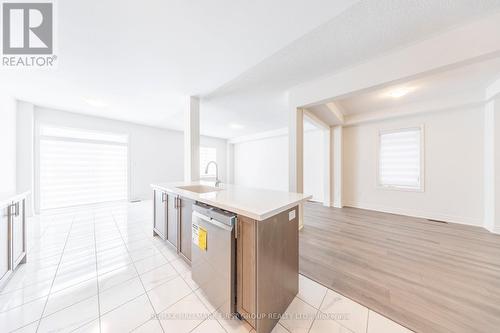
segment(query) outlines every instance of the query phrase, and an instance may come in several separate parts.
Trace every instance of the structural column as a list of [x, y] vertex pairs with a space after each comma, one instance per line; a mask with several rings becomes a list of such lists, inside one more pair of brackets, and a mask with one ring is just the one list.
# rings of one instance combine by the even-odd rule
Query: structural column
[[304, 113], [302, 109], [292, 108], [290, 111], [289, 134], [289, 188], [290, 192], [303, 193], [303, 131]]
[[331, 207], [332, 205], [333, 194], [332, 187], [332, 181], [333, 175], [332, 170], [332, 166], [334, 162], [332, 146], [333, 142], [333, 128], [329, 127], [322, 129], [324, 145], [324, 150], [323, 152], [324, 160], [323, 172], [324, 176], [323, 183], [323, 188], [324, 196], [323, 205], [327, 207]]
[[[289, 129], [289, 191], [292, 192], [303, 193], [303, 129], [304, 113], [302, 109], [294, 107], [290, 108]], [[301, 204], [299, 208], [299, 229], [303, 228], [303, 205]]]
[[488, 101], [485, 108], [484, 129], [484, 217], [484, 227], [493, 232], [500, 233], [500, 97], [496, 97]]
[[227, 178], [226, 182], [229, 184], [234, 184], [234, 176], [235, 178], [234, 172], [235, 168], [234, 161], [234, 144], [230, 142], [228, 142], [226, 147], [227, 163], [226, 168]]
[[336, 126], [332, 128], [333, 133], [332, 134], [332, 146], [333, 150], [332, 153], [333, 159], [332, 163], [333, 175], [333, 206], [337, 208], [343, 208], [342, 199], [342, 182], [343, 172], [342, 168], [343, 162], [343, 126]]
[[200, 141], [200, 103], [199, 98], [191, 96], [187, 99], [185, 114], [184, 137], [184, 181], [197, 181], [200, 177]]
[[307, 109], [303, 109], [303, 116], [313, 123], [316, 127], [320, 129], [323, 139], [324, 149], [322, 153], [324, 157], [323, 174], [323, 205], [329, 208], [332, 204], [332, 172], [333, 152], [332, 148], [333, 140], [332, 138], [333, 134], [333, 129], [329, 125]]

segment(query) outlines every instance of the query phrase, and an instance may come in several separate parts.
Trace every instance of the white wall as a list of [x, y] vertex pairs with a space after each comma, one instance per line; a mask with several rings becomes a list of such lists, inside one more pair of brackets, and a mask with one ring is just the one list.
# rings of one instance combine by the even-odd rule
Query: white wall
[[[464, 109], [458, 111], [438, 112], [409, 117], [370, 123], [344, 128], [343, 195], [343, 205], [414, 216], [481, 226], [483, 221], [483, 117], [480, 117], [482, 109]], [[401, 128], [418, 125], [425, 125], [425, 192], [412, 192], [377, 188], [377, 151], [379, 130]]]
[[7, 96], [0, 96], [0, 152], [1, 156], [0, 169], [0, 194], [10, 194], [16, 191], [16, 102], [14, 99]]
[[16, 151], [16, 187], [18, 192], [31, 191], [31, 195], [28, 196], [26, 203], [26, 208], [28, 216], [32, 215], [34, 211], [33, 193], [34, 185], [34, 105], [30, 103], [19, 101], [17, 101], [16, 130]]
[[288, 189], [288, 136], [278, 136], [274, 137], [236, 143], [234, 146], [234, 184], [251, 187], [287, 191]]
[[[262, 138], [240, 142], [234, 144], [234, 183], [238, 185], [284, 191], [288, 191], [288, 135], [280, 135], [266, 138]], [[323, 173], [324, 161], [324, 138], [321, 130], [309, 130], [304, 133], [304, 193], [313, 195], [313, 200], [322, 201], [324, 197], [323, 187], [324, 171]]]
[[[425, 218], [482, 226], [484, 213], [483, 202], [483, 163], [484, 123], [480, 108], [428, 113], [412, 116], [368, 123], [343, 128], [342, 141], [343, 160], [342, 167], [342, 204], [349, 206]], [[421, 125], [425, 126], [425, 163], [424, 176], [425, 188], [424, 192], [413, 192], [377, 188], [377, 151], [379, 130], [402, 128]], [[288, 135], [269, 137], [234, 143], [234, 166], [235, 184], [246, 186], [288, 191]], [[321, 138], [321, 131], [306, 131], [304, 139], [304, 188], [306, 193], [322, 198], [322, 173], [319, 166], [324, 165], [324, 150], [320, 145], [325, 143]]]
[[[182, 132], [139, 125], [131, 123], [83, 115], [39, 107], [35, 107], [35, 124], [46, 123], [62, 126], [121, 133], [127, 133], [129, 137], [129, 158], [130, 162], [129, 175], [130, 199], [151, 199], [152, 193], [149, 185], [154, 182], [183, 181], [183, 158], [184, 140]], [[220, 157], [221, 175], [225, 176], [226, 140], [206, 137], [201, 137], [201, 145], [216, 146], [218, 161]]]

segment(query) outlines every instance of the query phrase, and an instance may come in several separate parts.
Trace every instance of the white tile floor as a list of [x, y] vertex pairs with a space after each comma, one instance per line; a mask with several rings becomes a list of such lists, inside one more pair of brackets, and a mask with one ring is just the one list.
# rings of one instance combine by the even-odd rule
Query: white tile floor
[[[28, 263], [20, 268], [0, 293], [0, 332], [172, 332], [176, 333], [189, 332], [211, 333], [222, 332], [251, 332], [251, 326], [235, 319], [229, 320], [215, 315], [216, 311], [207, 301], [202, 292], [191, 278], [189, 266], [167, 245], [159, 239], [152, 237], [152, 202], [133, 204], [120, 203], [54, 211], [30, 220]], [[340, 332], [363, 333], [401, 333], [409, 331], [372, 311], [300, 275], [300, 292], [273, 332]]]

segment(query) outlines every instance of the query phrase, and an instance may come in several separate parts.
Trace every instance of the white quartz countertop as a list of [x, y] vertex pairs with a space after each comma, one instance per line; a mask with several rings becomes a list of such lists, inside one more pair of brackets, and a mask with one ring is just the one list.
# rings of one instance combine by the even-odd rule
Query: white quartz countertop
[[213, 192], [203, 193], [198, 193], [179, 188], [181, 186], [191, 186], [200, 185], [213, 186], [213, 182], [196, 181], [194, 182], [160, 183], [150, 185], [154, 189], [169, 192], [216, 207], [260, 221], [264, 220], [299, 204], [311, 198], [311, 195], [290, 192], [251, 188], [225, 184], [220, 184], [221, 190]]
[[30, 191], [27, 191], [23, 192], [18, 192], [0, 193], [0, 209], [12, 204], [13, 201], [17, 201], [27, 197], [30, 193]]

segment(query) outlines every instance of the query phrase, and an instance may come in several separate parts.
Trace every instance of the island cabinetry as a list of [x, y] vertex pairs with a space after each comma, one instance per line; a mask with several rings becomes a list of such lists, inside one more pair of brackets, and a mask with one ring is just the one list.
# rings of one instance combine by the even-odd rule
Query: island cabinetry
[[196, 201], [188, 199], [167, 191], [154, 190], [154, 223], [153, 234], [157, 235], [171, 244], [183, 258], [189, 262], [191, 259], [191, 224], [192, 204]]
[[154, 190], [154, 223], [153, 234], [158, 236], [167, 241], [177, 249], [178, 225], [178, 221], [179, 223], [177, 206], [178, 202], [178, 196], [172, 193], [166, 191]]
[[180, 220], [179, 227], [178, 250], [182, 257], [191, 262], [191, 253], [192, 231], [192, 214], [193, 210], [192, 207], [195, 201], [184, 197], [179, 197], [178, 204], [179, 222]]
[[237, 285], [236, 308], [239, 314], [256, 329], [257, 333], [270, 333], [279, 320], [279, 315], [284, 313], [298, 292], [298, 206], [297, 206], [262, 221], [258, 221], [242, 216], [238, 216], [237, 253]]
[[[242, 187], [230, 184], [216, 186], [212, 183], [203, 181], [152, 184], [152, 189], [176, 194], [179, 198], [174, 203], [175, 215], [178, 221], [176, 247], [179, 254], [188, 261], [193, 258], [193, 280], [198, 284], [208, 300], [223, 314], [238, 315], [240, 319], [245, 320], [255, 329], [256, 333], [270, 333], [278, 322], [298, 293], [299, 269], [299, 238], [298, 234], [300, 205], [312, 197], [305, 194]], [[165, 211], [166, 221], [170, 218], [171, 207], [167, 200]], [[191, 209], [193, 202], [197, 203], [193, 221]], [[204, 283], [205, 277], [214, 275], [210, 283]], [[166, 239], [167, 240], [171, 223], [167, 223]]]
[[237, 297], [237, 312], [244, 318], [255, 328], [256, 300], [256, 229], [257, 221], [243, 216], [238, 216], [237, 226], [238, 224], [237, 247]]
[[166, 225], [167, 231], [166, 240], [173, 246], [177, 249], [178, 247], [178, 226], [179, 222], [178, 213], [178, 196], [174, 194], [167, 192], [166, 203]]
[[159, 190], [154, 190], [154, 214], [153, 231], [153, 235], [157, 235], [163, 239], [166, 239], [167, 230], [166, 219], [166, 207], [167, 193]]

